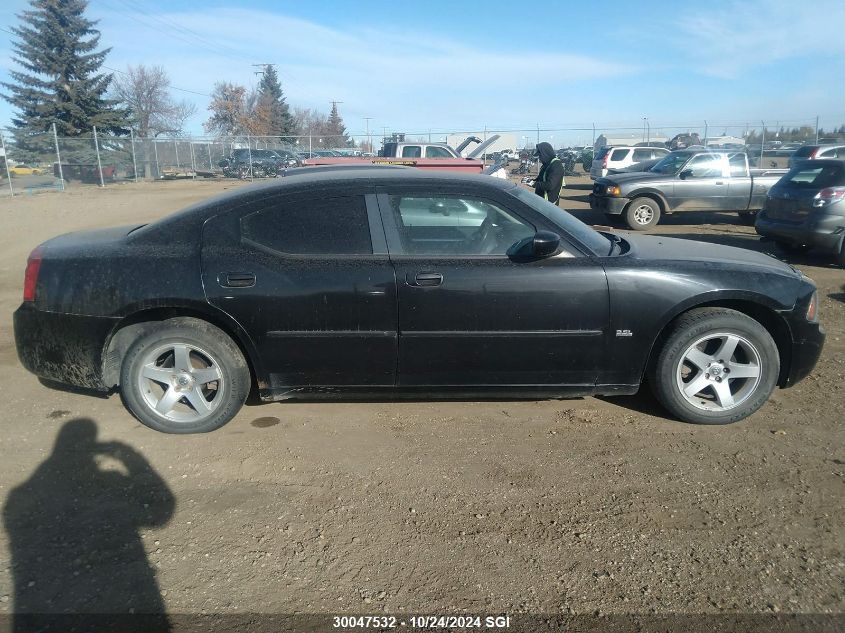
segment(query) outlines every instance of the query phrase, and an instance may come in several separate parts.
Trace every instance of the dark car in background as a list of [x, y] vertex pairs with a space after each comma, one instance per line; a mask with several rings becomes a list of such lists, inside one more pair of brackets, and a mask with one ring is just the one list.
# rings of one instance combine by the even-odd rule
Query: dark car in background
[[799, 271], [767, 255], [742, 249], [658, 236], [601, 234], [525, 188], [503, 179], [397, 167], [291, 169], [285, 178], [232, 191], [151, 224], [69, 234], [45, 242], [32, 252], [26, 268], [23, 303], [14, 315], [16, 349], [25, 368], [46, 379], [102, 391], [119, 390], [129, 411], [150, 428], [179, 434], [214, 430], [233, 418], [252, 389], [263, 400], [358, 394], [410, 394], [438, 396], [550, 397], [635, 394], [645, 378], [664, 406], [678, 418], [695, 423], [726, 424], [742, 419], [762, 406], [776, 386], [787, 387], [804, 378], [817, 362], [825, 336], [818, 322], [816, 286]]
[[251, 176], [256, 177], [273, 177], [286, 168], [301, 166], [302, 161], [296, 153], [282, 149], [261, 149], [237, 148], [232, 151], [231, 156], [221, 161], [218, 165], [224, 170], [224, 175], [243, 178]]
[[835, 255], [839, 264], [845, 267], [845, 160], [818, 159], [801, 161], [770, 189], [764, 207], [756, 219], [755, 228], [759, 234], [773, 239], [786, 251], [818, 249]]

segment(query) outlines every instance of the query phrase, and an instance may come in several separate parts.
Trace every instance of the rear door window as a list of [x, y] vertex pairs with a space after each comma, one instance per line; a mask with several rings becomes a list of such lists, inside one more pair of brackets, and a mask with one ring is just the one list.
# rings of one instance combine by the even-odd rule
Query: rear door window
[[731, 177], [740, 178], [748, 175], [745, 154], [735, 154], [729, 157], [730, 175]]
[[836, 158], [836, 151], [835, 147], [830, 149], [827, 149], [819, 152], [816, 156], [816, 158]]
[[634, 163], [649, 160], [653, 157], [653, 151], [649, 149], [635, 149], [633, 153], [633, 159]]
[[315, 197], [287, 198], [276, 198], [264, 208], [242, 217], [240, 222], [241, 238], [245, 241], [276, 252], [295, 255], [364, 255], [373, 253], [365, 200], [363, 195], [320, 198]]
[[629, 149], [614, 149], [611, 154], [609, 160], [613, 162], [620, 162], [625, 160], [631, 150]]

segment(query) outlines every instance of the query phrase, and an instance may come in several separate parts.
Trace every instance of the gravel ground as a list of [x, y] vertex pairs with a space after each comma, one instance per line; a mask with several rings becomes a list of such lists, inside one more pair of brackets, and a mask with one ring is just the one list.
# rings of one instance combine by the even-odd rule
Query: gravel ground
[[[137, 612], [166, 608], [169, 613], [690, 613], [843, 613], [843, 527], [845, 323], [845, 274], [824, 257], [809, 255], [791, 261], [818, 283], [828, 342], [816, 371], [797, 387], [776, 392], [768, 405], [748, 420], [728, 427], [699, 427], [668, 419], [650, 395], [553, 401], [289, 403], [249, 406], [221, 431], [201, 436], [167, 436], [145, 429], [124, 412], [118, 397], [102, 398], [47, 389], [17, 364], [10, 316], [19, 303], [25, 255], [38, 243], [63, 231], [152, 220], [238, 183], [217, 181], [121, 185], [0, 200], [0, 383], [2, 387], [0, 483], [5, 531], [0, 534], [0, 614], [31, 610]], [[689, 214], [671, 218], [656, 232], [763, 250], [772, 248], [729, 214]], [[569, 179], [567, 207], [587, 222], [605, 222], [587, 209], [588, 179]]]

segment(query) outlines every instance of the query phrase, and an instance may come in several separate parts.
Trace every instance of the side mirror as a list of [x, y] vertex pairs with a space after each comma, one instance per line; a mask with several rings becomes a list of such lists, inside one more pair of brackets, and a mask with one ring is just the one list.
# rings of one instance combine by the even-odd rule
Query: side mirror
[[549, 231], [539, 231], [532, 236], [523, 239], [516, 243], [508, 249], [507, 255], [513, 259], [520, 260], [533, 260], [545, 258], [554, 255], [557, 251], [560, 245], [561, 237], [556, 233]]
[[682, 170], [679, 174], [679, 178], [683, 180], [692, 176], [693, 174], [693, 170], [691, 169], [684, 169], [686, 170]]

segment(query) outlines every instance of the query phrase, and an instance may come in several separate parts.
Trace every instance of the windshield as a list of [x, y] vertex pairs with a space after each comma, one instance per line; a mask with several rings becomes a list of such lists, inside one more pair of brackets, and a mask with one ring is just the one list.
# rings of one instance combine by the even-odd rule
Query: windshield
[[678, 173], [691, 156], [690, 152], [671, 152], [654, 165], [649, 171], [656, 173], [670, 175], [674, 175]]
[[558, 226], [590, 249], [597, 255], [603, 256], [607, 255], [611, 248], [612, 242], [606, 237], [591, 228], [564, 210], [525, 188], [515, 185], [509, 192], [523, 202]]

